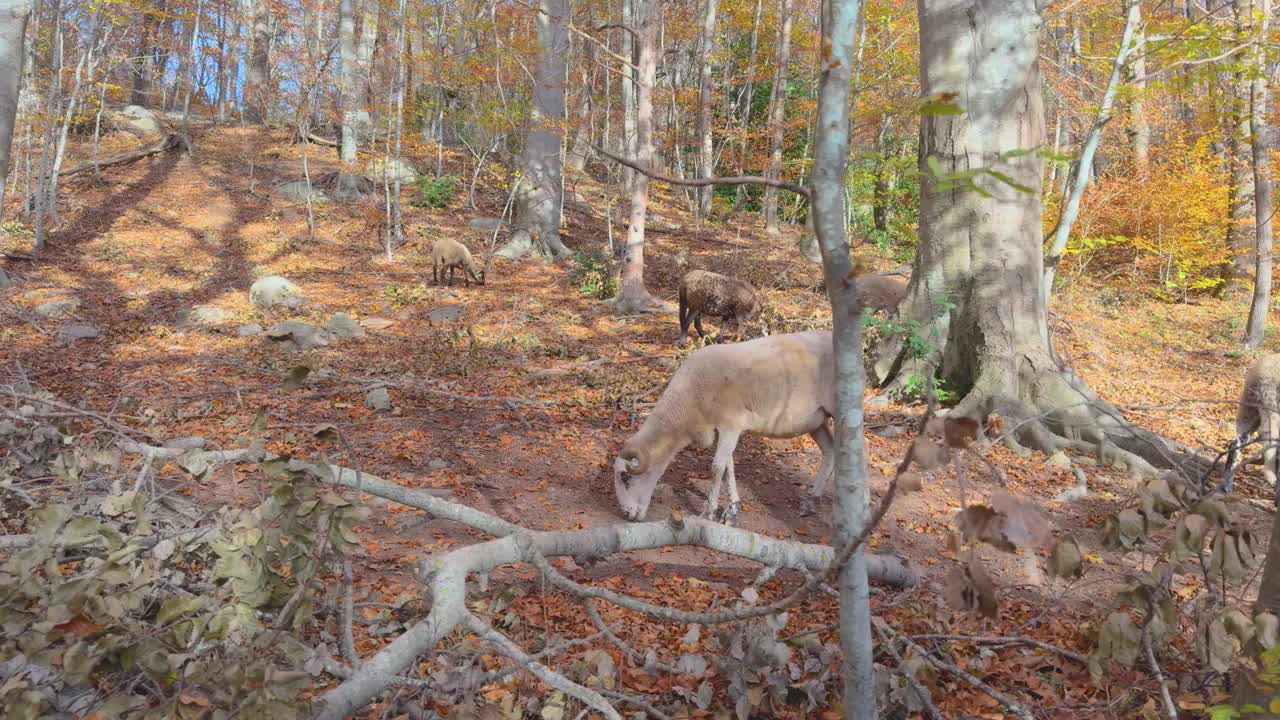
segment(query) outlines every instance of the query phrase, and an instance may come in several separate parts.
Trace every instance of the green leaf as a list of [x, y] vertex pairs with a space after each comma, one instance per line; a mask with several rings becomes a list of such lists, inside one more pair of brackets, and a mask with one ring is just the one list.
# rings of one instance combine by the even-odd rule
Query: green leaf
[[988, 169], [987, 174], [1002, 182], [1020, 192], [1032, 195], [1035, 191], [1031, 188], [1025, 185], [1016, 182], [1013, 178], [1002, 172]]
[[186, 615], [198, 612], [208, 604], [206, 598], [202, 596], [192, 596], [190, 597], [171, 597], [163, 602], [157, 614], [157, 622], [162, 625], [168, 623], [172, 620]]
[[940, 93], [923, 98], [918, 108], [918, 112], [922, 115], [931, 116], [951, 116], [964, 114], [964, 109], [950, 101], [956, 97], [957, 93]]
[[927, 166], [936, 179], [944, 176], [945, 172], [940, 162], [936, 156], [931, 155], [926, 158]]
[[1241, 713], [1237, 709], [1230, 705], [1216, 705], [1207, 709], [1210, 720], [1229, 720], [1233, 718], [1241, 717]]

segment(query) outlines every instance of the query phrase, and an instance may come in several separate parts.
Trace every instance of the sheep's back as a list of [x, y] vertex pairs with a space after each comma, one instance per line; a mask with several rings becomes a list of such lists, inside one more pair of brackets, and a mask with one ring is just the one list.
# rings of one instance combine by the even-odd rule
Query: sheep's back
[[810, 331], [802, 333], [774, 335], [734, 344], [709, 346], [692, 353], [675, 375], [654, 411], [681, 414], [681, 420], [692, 432], [705, 432], [718, 427], [729, 427], [774, 437], [784, 437], [802, 434], [813, 429], [816, 419], [833, 406], [833, 367], [830, 332]]

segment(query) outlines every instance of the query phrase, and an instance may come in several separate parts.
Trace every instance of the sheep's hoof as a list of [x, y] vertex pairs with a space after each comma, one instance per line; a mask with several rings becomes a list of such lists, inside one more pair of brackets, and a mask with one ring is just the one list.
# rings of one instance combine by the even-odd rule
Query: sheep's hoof
[[800, 512], [801, 516], [813, 516], [816, 512], [816, 506], [817, 504], [815, 498], [810, 495], [806, 495], [802, 497], [800, 504]]
[[723, 509], [716, 513], [716, 520], [726, 525], [732, 526], [735, 522], [738, 516], [740, 509], [740, 502], [734, 501], [726, 505]]

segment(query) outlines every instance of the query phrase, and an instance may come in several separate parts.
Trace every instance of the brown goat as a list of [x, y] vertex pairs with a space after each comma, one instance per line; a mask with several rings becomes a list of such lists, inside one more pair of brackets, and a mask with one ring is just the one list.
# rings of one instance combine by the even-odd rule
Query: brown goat
[[680, 332], [678, 347], [684, 347], [690, 324], [694, 325], [701, 338], [706, 336], [701, 324], [702, 314], [721, 318], [721, 328], [716, 340], [722, 336], [729, 321], [733, 320], [741, 332], [741, 322], [754, 318], [760, 312], [761, 304], [757, 292], [751, 285], [743, 281], [716, 273], [700, 270], [692, 270], [684, 275], [679, 286], [679, 310]]
[[1229, 449], [1221, 488], [1226, 492], [1232, 492], [1233, 476], [1239, 454], [1256, 431], [1262, 446], [1263, 475], [1268, 484], [1274, 488], [1280, 471], [1277, 454], [1277, 445], [1280, 441], [1280, 354], [1270, 354], [1262, 357], [1248, 373], [1237, 411], [1235, 437]]
[[444, 282], [446, 269], [448, 273], [448, 284], [452, 286], [455, 269], [462, 268], [464, 272], [464, 285], [469, 287], [471, 279], [481, 286], [485, 285], [485, 272], [475, 261], [469, 250], [462, 244], [455, 240], [448, 238], [442, 238], [434, 242], [432, 246], [433, 283], [440, 284]]

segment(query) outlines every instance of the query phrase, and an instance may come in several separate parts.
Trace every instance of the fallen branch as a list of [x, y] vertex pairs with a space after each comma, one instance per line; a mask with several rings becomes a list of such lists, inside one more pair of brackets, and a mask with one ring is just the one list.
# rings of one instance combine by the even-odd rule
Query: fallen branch
[[[100, 161], [96, 165], [98, 169], [131, 163], [144, 158], [164, 152], [168, 152], [177, 150], [188, 154], [192, 148], [192, 142], [190, 138], [180, 133], [169, 133], [163, 140], [140, 150], [119, 154]], [[95, 163], [87, 163], [68, 170], [64, 170], [59, 173], [60, 178], [78, 174], [95, 168]]]
[[878, 617], [873, 620], [873, 627], [883, 639], [890, 639], [882, 644], [898, 664], [899, 673], [905, 678], [922, 705], [926, 716], [931, 720], [944, 720], [944, 717], [934, 703], [928, 690], [907, 666], [903, 658], [890, 637], [891, 633], [886, 623]]
[[923, 658], [937, 669], [948, 673], [958, 678], [977, 690], [986, 694], [1001, 704], [1011, 713], [1023, 720], [1034, 720], [1034, 716], [1029, 709], [1017, 701], [992, 687], [980, 679], [955, 665], [940, 658], [914, 642], [907, 636], [899, 634], [886, 624], [883, 624], [884, 631], [891, 636], [892, 641], [900, 641], [917, 651]]
[[1084, 655], [1050, 644], [1029, 638], [1011, 636], [1007, 637], [989, 637], [937, 634], [921, 634], [908, 636], [914, 641], [936, 641], [963, 642], [981, 645], [1020, 645], [1032, 647], [1054, 653], [1083, 665], [1088, 665], [1088, 658]]

